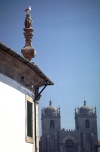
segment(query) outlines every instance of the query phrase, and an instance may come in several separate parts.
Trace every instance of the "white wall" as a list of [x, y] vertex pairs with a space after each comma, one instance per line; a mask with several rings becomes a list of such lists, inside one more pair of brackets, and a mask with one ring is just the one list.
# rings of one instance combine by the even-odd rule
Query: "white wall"
[[0, 152], [30, 152], [34, 151], [32, 149], [34, 146], [34, 144], [26, 143], [25, 140], [25, 94], [19, 91], [8, 85], [1, 82], [0, 83]]
[[100, 152], [100, 146], [98, 149], [98, 152]]

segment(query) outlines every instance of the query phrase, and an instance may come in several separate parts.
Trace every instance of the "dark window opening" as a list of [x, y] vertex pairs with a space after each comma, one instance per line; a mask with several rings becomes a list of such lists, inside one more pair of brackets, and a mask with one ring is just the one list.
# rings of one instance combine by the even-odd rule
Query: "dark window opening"
[[32, 126], [33, 126], [32, 123], [32, 103], [28, 101], [27, 102], [27, 136], [32, 137], [33, 137]]
[[85, 128], [90, 128], [90, 125], [89, 120], [85, 120]]
[[50, 120], [50, 128], [54, 128], [54, 120]]

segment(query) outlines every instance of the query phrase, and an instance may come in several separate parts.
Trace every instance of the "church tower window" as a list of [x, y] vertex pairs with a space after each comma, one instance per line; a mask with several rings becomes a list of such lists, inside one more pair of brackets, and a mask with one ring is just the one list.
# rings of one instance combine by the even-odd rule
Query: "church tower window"
[[89, 120], [85, 120], [85, 128], [90, 128], [90, 124]]
[[54, 120], [50, 120], [50, 128], [54, 128]]

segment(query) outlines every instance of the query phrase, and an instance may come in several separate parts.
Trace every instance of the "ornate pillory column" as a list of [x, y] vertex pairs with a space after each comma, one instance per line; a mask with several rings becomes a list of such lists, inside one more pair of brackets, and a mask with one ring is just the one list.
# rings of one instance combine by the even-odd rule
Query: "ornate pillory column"
[[36, 54], [36, 52], [34, 48], [32, 46], [32, 41], [33, 33], [32, 35], [33, 31], [32, 24], [32, 19], [30, 14], [28, 14], [30, 13], [26, 14], [25, 22], [24, 25], [25, 23], [25, 28], [22, 30], [24, 30], [24, 34], [23, 32], [26, 41], [25, 45], [21, 50], [22, 55], [28, 60], [30, 61]]

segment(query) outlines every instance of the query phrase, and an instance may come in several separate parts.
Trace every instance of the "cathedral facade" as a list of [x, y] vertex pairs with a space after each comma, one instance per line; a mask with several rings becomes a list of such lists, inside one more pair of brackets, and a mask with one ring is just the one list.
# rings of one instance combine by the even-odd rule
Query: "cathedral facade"
[[98, 142], [97, 123], [96, 106], [93, 111], [93, 109], [86, 105], [86, 101], [84, 101], [84, 105], [76, 110], [75, 108], [75, 129], [73, 130], [70, 129], [70, 130], [61, 129], [61, 121], [60, 108], [56, 108], [52, 106], [52, 102], [50, 101], [48, 107], [42, 109], [41, 114], [42, 133], [42, 135], [40, 139], [40, 152], [96, 152], [96, 148], [95, 148]]

